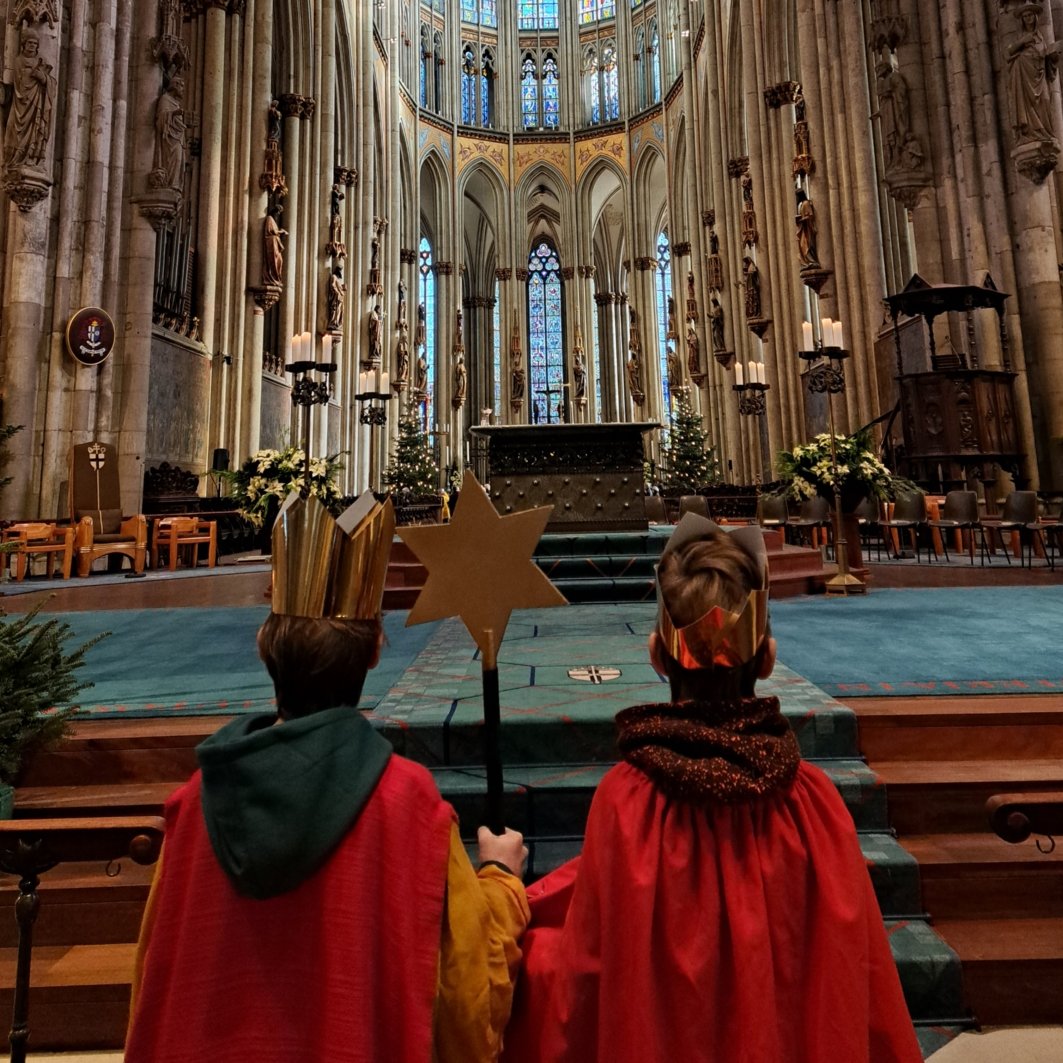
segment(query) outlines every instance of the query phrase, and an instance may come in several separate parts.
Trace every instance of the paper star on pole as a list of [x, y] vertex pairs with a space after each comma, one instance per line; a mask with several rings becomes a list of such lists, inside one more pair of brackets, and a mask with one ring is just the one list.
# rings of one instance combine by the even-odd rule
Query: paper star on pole
[[472, 471], [466, 470], [456, 513], [450, 524], [399, 528], [398, 534], [428, 570], [428, 579], [408, 617], [406, 626], [459, 615], [486, 659], [492, 658], [503, 637], [512, 609], [566, 605], [567, 601], [532, 560], [532, 554], [554, 509], [551, 505], [500, 517]]

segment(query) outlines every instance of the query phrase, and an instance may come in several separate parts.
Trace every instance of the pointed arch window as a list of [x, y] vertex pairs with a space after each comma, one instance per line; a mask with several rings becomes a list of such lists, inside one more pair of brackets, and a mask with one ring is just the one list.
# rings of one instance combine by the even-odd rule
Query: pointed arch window
[[[656, 300], [659, 362], [662, 387], [663, 409], [670, 412], [671, 397], [668, 379], [667, 354], [669, 344], [668, 329], [668, 315], [669, 301], [672, 297], [671, 254], [670, 242], [667, 230], [665, 229], [659, 233], [656, 250], [656, 255], [658, 268], [656, 278]], [[672, 343], [679, 342], [673, 339]]]
[[547, 53], [543, 61], [542, 76], [542, 94], [543, 106], [542, 125], [547, 128], [558, 128], [560, 119], [559, 98], [559, 82], [557, 61], [552, 53]]
[[430, 424], [432, 420], [433, 398], [436, 358], [436, 280], [432, 245], [427, 235], [422, 235], [418, 250], [419, 284], [419, 309], [424, 308], [424, 337], [422, 350], [427, 364], [427, 399], [424, 404], [423, 424]]
[[587, 24], [615, 17], [616, 11], [615, 0], [580, 0], [579, 20], [581, 24]]
[[584, 51], [582, 70], [583, 90], [590, 124], [598, 124], [601, 120], [601, 110], [598, 77], [598, 63], [597, 50], [592, 46]]
[[421, 29], [419, 91], [420, 105], [426, 109], [429, 105], [429, 90], [432, 80], [432, 49], [430, 29], [427, 24], [422, 24]]
[[520, 0], [518, 10], [518, 26], [520, 30], [553, 29], [558, 29], [558, 0]]
[[601, 64], [603, 105], [604, 121], [618, 120], [620, 113], [618, 66], [616, 48], [614, 43], [608, 42], [602, 50]]
[[500, 304], [500, 282], [496, 279], [492, 312], [492, 330], [493, 352], [492, 362], [493, 410], [497, 413], [501, 411], [502, 405], [502, 346]]
[[497, 27], [497, 19], [496, 0], [461, 0], [461, 20], [466, 23], [482, 25], [486, 27]]
[[661, 73], [660, 39], [656, 19], [651, 23], [650, 32], [650, 40], [647, 58], [648, 62], [648, 75], [650, 79], [650, 102], [659, 103], [661, 99], [662, 88]]
[[434, 36], [434, 65], [433, 69], [434, 89], [433, 109], [438, 113], [442, 113], [443, 96], [442, 81], [442, 76], [445, 60], [442, 34], [437, 31]]
[[462, 51], [461, 84], [461, 123], [467, 125], [471, 125], [475, 122], [477, 110], [477, 80], [479, 72], [476, 67], [474, 50], [471, 45], [466, 44]]
[[536, 128], [539, 124], [539, 85], [536, 62], [533, 56], [527, 53], [522, 64], [521, 90], [522, 124], [525, 129]]
[[550, 241], [543, 239], [533, 247], [529, 256], [527, 285], [530, 387], [532, 421], [549, 423], [560, 420], [558, 407], [562, 400], [563, 357], [562, 294], [561, 268], [558, 253]]
[[646, 61], [648, 57], [645, 53], [645, 29], [642, 25], [635, 30], [634, 38], [633, 55], [635, 60], [638, 64], [634, 80], [636, 100], [636, 110], [641, 110], [647, 106], [647, 90], [646, 85], [647, 65]]
[[484, 48], [481, 59], [480, 86], [480, 124], [486, 128], [493, 124], [494, 101], [494, 79], [495, 75], [494, 58], [490, 49]]

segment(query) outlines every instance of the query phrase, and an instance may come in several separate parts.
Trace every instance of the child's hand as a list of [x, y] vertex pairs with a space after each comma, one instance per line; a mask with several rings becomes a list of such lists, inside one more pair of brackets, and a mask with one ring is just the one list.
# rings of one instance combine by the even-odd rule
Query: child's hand
[[479, 863], [496, 862], [502, 864], [518, 877], [523, 875], [528, 852], [523, 843], [523, 835], [507, 827], [503, 835], [495, 835], [487, 826], [481, 826], [478, 831]]

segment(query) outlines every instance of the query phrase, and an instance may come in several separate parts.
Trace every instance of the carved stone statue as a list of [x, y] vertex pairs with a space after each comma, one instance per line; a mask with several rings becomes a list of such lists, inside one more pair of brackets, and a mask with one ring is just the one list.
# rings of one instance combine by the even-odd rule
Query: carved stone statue
[[180, 37], [180, 21], [181, 15], [180, 0], [160, 0], [159, 7], [160, 37]]
[[404, 280], [400, 278], [398, 284], [398, 292], [396, 322], [398, 328], [405, 331], [408, 323], [407, 314], [407, 286]]
[[371, 250], [370, 269], [376, 272], [379, 268], [379, 260], [380, 242], [378, 236], [374, 235], [371, 241]]
[[574, 398], [578, 401], [586, 399], [586, 369], [584, 360], [582, 355], [578, 352], [573, 356], [572, 371]]
[[1019, 13], [1021, 28], [1019, 36], [1008, 46], [1006, 54], [1009, 71], [1009, 92], [1012, 108], [1012, 124], [1017, 143], [1054, 141], [1051, 118], [1049, 84], [1056, 76], [1059, 60], [1059, 44], [1047, 44], [1039, 25], [1040, 9], [1032, 4], [1022, 8]]
[[742, 173], [740, 181], [742, 198], [745, 210], [753, 210], [753, 184], [751, 175], [747, 171]]
[[629, 332], [629, 349], [631, 353], [637, 357], [641, 352], [641, 343], [638, 325], [638, 318], [636, 310], [630, 307], [629, 312], [630, 317]]
[[669, 387], [672, 391], [681, 386], [682, 382], [682, 369], [680, 359], [677, 353], [673, 347], [669, 345], [666, 351], [666, 356], [667, 376]]
[[881, 133], [888, 169], [901, 164], [901, 148], [911, 136], [909, 90], [906, 79], [894, 65], [891, 59], [887, 57], [879, 62], [876, 67]]
[[179, 191], [183, 188], [186, 147], [186, 126], [183, 99], [185, 86], [183, 77], [178, 76], [173, 78], [168, 88], [164, 89], [157, 100], [155, 112], [155, 142], [152, 172], [149, 177], [149, 184], [154, 188], [160, 189], [167, 188]]
[[52, 124], [56, 83], [51, 66], [39, 53], [40, 42], [37, 36], [26, 33], [22, 38], [19, 54], [14, 63], [13, 85], [14, 95], [5, 135], [5, 162], [10, 166], [26, 165], [37, 168], [46, 155]]
[[282, 237], [287, 235], [287, 231], [280, 227], [278, 219], [282, 209], [278, 203], [270, 207], [264, 222], [264, 235], [262, 281], [264, 286], [279, 286], [283, 284], [284, 266]]
[[717, 297], [714, 293], [711, 298], [708, 314], [712, 346], [714, 351], [722, 351], [726, 349], [724, 325], [724, 311]]
[[520, 346], [520, 338], [519, 329], [515, 324], [511, 340], [510, 360], [511, 370], [511, 382], [510, 393], [512, 401], [523, 400], [525, 391], [525, 372], [523, 366], [523, 358]]
[[626, 374], [632, 399], [636, 405], [642, 405], [645, 396], [642, 386], [641, 363], [634, 350], [632, 350], [626, 364]]
[[754, 260], [746, 255], [743, 259], [743, 272], [745, 279], [745, 310], [747, 319], [755, 319], [761, 316], [761, 285], [759, 270]]
[[[336, 265], [329, 278], [326, 305], [326, 330], [330, 332], [342, 332], [344, 316], [344, 299], [346, 292], [346, 287], [342, 278], [342, 266]], [[377, 341], [379, 358], [379, 334]]]
[[698, 321], [698, 307], [695, 289], [695, 281], [693, 271], [688, 271], [687, 282], [686, 317], [688, 321]]
[[336, 259], [346, 258], [346, 249], [343, 237], [343, 221], [341, 205], [345, 197], [343, 187], [338, 181], [332, 185], [331, 194], [331, 204], [329, 234], [329, 240], [326, 247], [326, 253]]
[[453, 385], [452, 404], [456, 410], [458, 408], [465, 403], [467, 384], [467, 371], [464, 362], [464, 357], [459, 355], [453, 370]]
[[799, 259], [802, 267], [818, 268], [820, 264], [818, 259], [817, 246], [817, 225], [814, 205], [802, 188], [796, 191], [797, 211], [795, 221]]
[[415, 344], [418, 348], [423, 347], [426, 342], [426, 309], [424, 303], [419, 303], [417, 311], [417, 327], [415, 335]]
[[368, 359], [374, 367], [381, 364], [382, 348], [382, 318], [380, 305], [375, 305], [368, 314]]
[[677, 335], [676, 310], [675, 299], [669, 295], [667, 303], [667, 335], [672, 336]]
[[397, 370], [394, 380], [395, 384], [407, 385], [409, 381], [410, 369], [410, 350], [406, 330], [404, 329], [400, 331], [396, 347]]
[[427, 394], [428, 382], [428, 364], [423, 351], [418, 357], [416, 369], [415, 384], [415, 390], [422, 395]]
[[687, 354], [687, 368], [692, 377], [696, 382], [702, 373], [700, 355], [700, 344], [697, 333], [693, 323], [689, 323], [686, 338]]
[[267, 125], [267, 141], [273, 146], [279, 146], [282, 132], [282, 115], [278, 99], [271, 99], [268, 112]]

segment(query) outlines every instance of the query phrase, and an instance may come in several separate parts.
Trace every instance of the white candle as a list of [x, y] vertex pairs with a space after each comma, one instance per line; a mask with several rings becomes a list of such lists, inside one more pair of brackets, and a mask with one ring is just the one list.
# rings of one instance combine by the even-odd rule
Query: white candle
[[740, 386], [744, 384], [744, 375], [742, 363], [736, 361], [735, 368], [735, 382]]
[[833, 321], [829, 318], [821, 318], [821, 342], [823, 346], [831, 346], [833, 338]]
[[311, 332], [307, 331], [303, 333], [302, 356], [304, 360], [311, 361], [314, 359], [314, 352], [313, 337]]
[[358, 391], [360, 395], [366, 393], [368, 384], [368, 374], [364, 371], [360, 371], [358, 375]]
[[806, 351], [810, 351], [814, 349], [814, 336], [812, 323], [807, 321], [802, 323], [802, 350]]
[[387, 394], [390, 394], [389, 387], [390, 389], [389, 375], [386, 371], [381, 374], [380, 392]]
[[327, 363], [331, 361], [331, 335], [326, 333], [322, 336], [321, 357], [321, 361]]
[[764, 384], [763, 363], [757, 362], [755, 365], [755, 379], [758, 384]]
[[755, 384], [759, 382], [758, 369], [758, 363], [754, 361], [747, 364], [747, 382], [751, 384]]
[[835, 321], [833, 330], [834, 340], [834, 346], [840, 348], [844, 347], [842, 322], [838, 321]]

